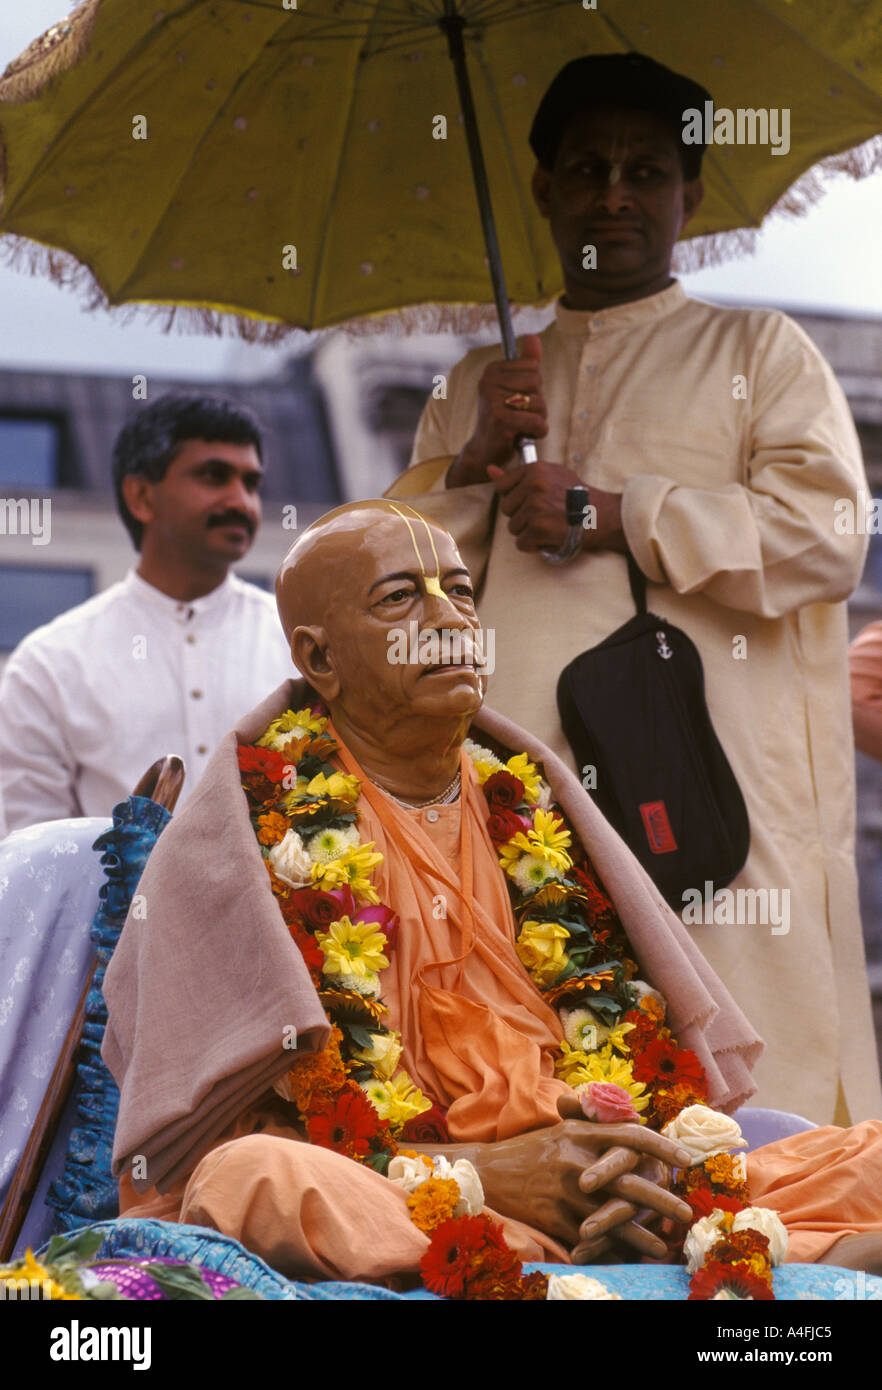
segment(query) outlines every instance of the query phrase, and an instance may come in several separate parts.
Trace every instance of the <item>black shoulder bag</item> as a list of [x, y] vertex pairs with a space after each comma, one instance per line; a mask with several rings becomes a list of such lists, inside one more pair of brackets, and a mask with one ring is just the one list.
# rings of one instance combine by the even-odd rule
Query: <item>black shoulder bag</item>
[[680, 911], [686, 890], [705, 891], [705, 882], [712, 882], [711, 894], [734, 879], [746, 860], [749, 846], [749, 823], [743, 796], [710, 720], [705, 699], [702, 661], [689, 636], [646, 608], [646, 579], [629, 553], [629, 579], [638, 614], [596, 646], [576, 657], [561, 673], [556, 694], [562, 726], [592, 798], [653, 879], [669, 905]]

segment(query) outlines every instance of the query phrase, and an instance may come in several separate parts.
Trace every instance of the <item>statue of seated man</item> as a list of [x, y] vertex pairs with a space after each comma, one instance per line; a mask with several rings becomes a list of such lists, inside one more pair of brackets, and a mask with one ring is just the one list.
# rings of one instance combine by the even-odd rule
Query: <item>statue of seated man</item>
[[[329, 513], [297, 539], [276, 580], [280, 615], [301, 680], [287, 682], [225, 738], [184, 810], [166, 829], [151, 856], [105, 981], [109, 1018], [103, 1053], [122, 1091], [113, 1169], [121, 1174], [121, 1213], [202, 1224], [232, 1235], [288, 1276], [380, 1280], [416, 1274], [430, 1245], [433, 1217], [416, 1220], [414, 1171], [435, 1172], [439, 1220], [480, 1206], [444, 1183], [457, 1160], [467, 1159], [507, 1244], [522, 1259], [580, 1262], [664, 1257], [698, 1212], [687, 1182], [670, 1187], [670, 1170], [694, 1171], [686, 1112], [712, 1126], [751, 1095], [750, 1069], [762, 1045], [651, 882], [568, 769], [529, 734], [483, 708], [488, 660], [469, 576], [451, 536], [402, 503], [357, 503]], [[749, 1202], [778, 1210], [790, 1236], [789, 1258], [877, 1267], [882, 1220], [872, 1208], [870, 1166], [882, 1152], [882, 1125], [871, 1121], [852, 1130], [815, 1129], [749, 1155]], [[523, 632], [524, 667], [543, 659], [542, 632]], [[824, 1173], [837, 1193], [835, 1214], [824, 1209]], [[728, 1168], [747, 1200], [737, 1159]]]

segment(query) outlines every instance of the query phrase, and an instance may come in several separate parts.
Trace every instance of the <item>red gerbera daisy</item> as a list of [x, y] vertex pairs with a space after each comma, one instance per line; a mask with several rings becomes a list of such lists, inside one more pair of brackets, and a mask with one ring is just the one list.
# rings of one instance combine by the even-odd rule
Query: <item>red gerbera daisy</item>
[[379, 1117], [370, 1102], [359, 1087], [353, 1084], [331, 1102], [325, 1102], [319, 1110], [307, 1119], [307, 1131], [310, 1142], [353, 1158], [368, 1156], [371, 1150], [371, 1141], [376, 1136], [379, 1126]]
[[690, 1282], [689, 1300], [711, 1300], [719, 1293], [724, 1291], [734, 1298], [744, 1300], [774, 1300], [774, 1295], [769, 1285], [742, 1266], [731, 1266], [712, 1260], [695, 1273]]
[[645, 1084], [667, 1086], [682, 1082], [689, 1082], [694, 1086], [707, 1085], [702, 1065], [694, 1052], [678, 1047], [674, 1042], [656, 1038], [635, 1057], [633, 1064], [634, 1079]]
[[717, 1193], [705, 1188], [699, 1188], [687, 1194], [685, 1199], [692, 1208], [694, 1220], [698, 1220], [711, 1214], [714, 1209], [719, 1209], [734, 1214], [745, 1209], [745, 1204], [738, 1199], [725, 1194]]
[[237, 745], [238, 766], [243, 773], [260, 773], [273, 783], [279, 783], [283, 780], [286, 771], [291, 766], [288, 760], [280, 753], [267, 748]]
[[313, 936], [307, 932], [295, 927], [290, 927], [290, 933], [302, 956], [308, 968], [321, 974], [325, 960], [324, 955]]
[[420, 1266], [426, 1288], [437, 1295], [454, 1299], [468, 1296], [469, 1283], [476, 1276], [481, 1276], [483, 1258], [501, 1253], [510, 1254], [505, 1244], [501, 1226], [484, 1215], [456, 1218], [443, 1223], [433, 1234], [429, 1248], [421, 1259]]

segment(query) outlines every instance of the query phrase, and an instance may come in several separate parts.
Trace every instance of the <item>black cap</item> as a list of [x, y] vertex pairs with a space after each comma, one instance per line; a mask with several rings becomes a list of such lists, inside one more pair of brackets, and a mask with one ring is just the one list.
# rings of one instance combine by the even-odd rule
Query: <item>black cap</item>
[[638, 52], [623, 54], [587, 55], [571, 61], [560, 70], [543, 96], [530, 130], [529, 143], [540, 164], [550, 169], [553, 165], [564, 130], [573, 117], [592, 107], [607, 106], [649, 111], [666, 121], [681, 142], [684, 177], [690, 179], [699, 177], [704, 146], [700, 144], [682, 144], [683, 112], [696, 107], [703, 112], [704, 103], [713, 99], [703, 86]]

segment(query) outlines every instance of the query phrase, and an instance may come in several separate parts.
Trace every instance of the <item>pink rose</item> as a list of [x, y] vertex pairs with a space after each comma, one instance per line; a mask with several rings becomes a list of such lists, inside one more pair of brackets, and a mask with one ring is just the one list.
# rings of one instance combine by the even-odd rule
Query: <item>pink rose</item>
[[357, 908], [352, 917], [353, 921], [372, 924], [385, 934], [388, 948], [393, 947], [400, 923], [398, 915], [387, 906], [383, 904]]
[[587, 1119], [607, 1124], [638, 1122], [639, 1117], [628, 1091], [614, 1083], [592, 1082], [580, 1095], [580, 1101], [583, 1112]]

